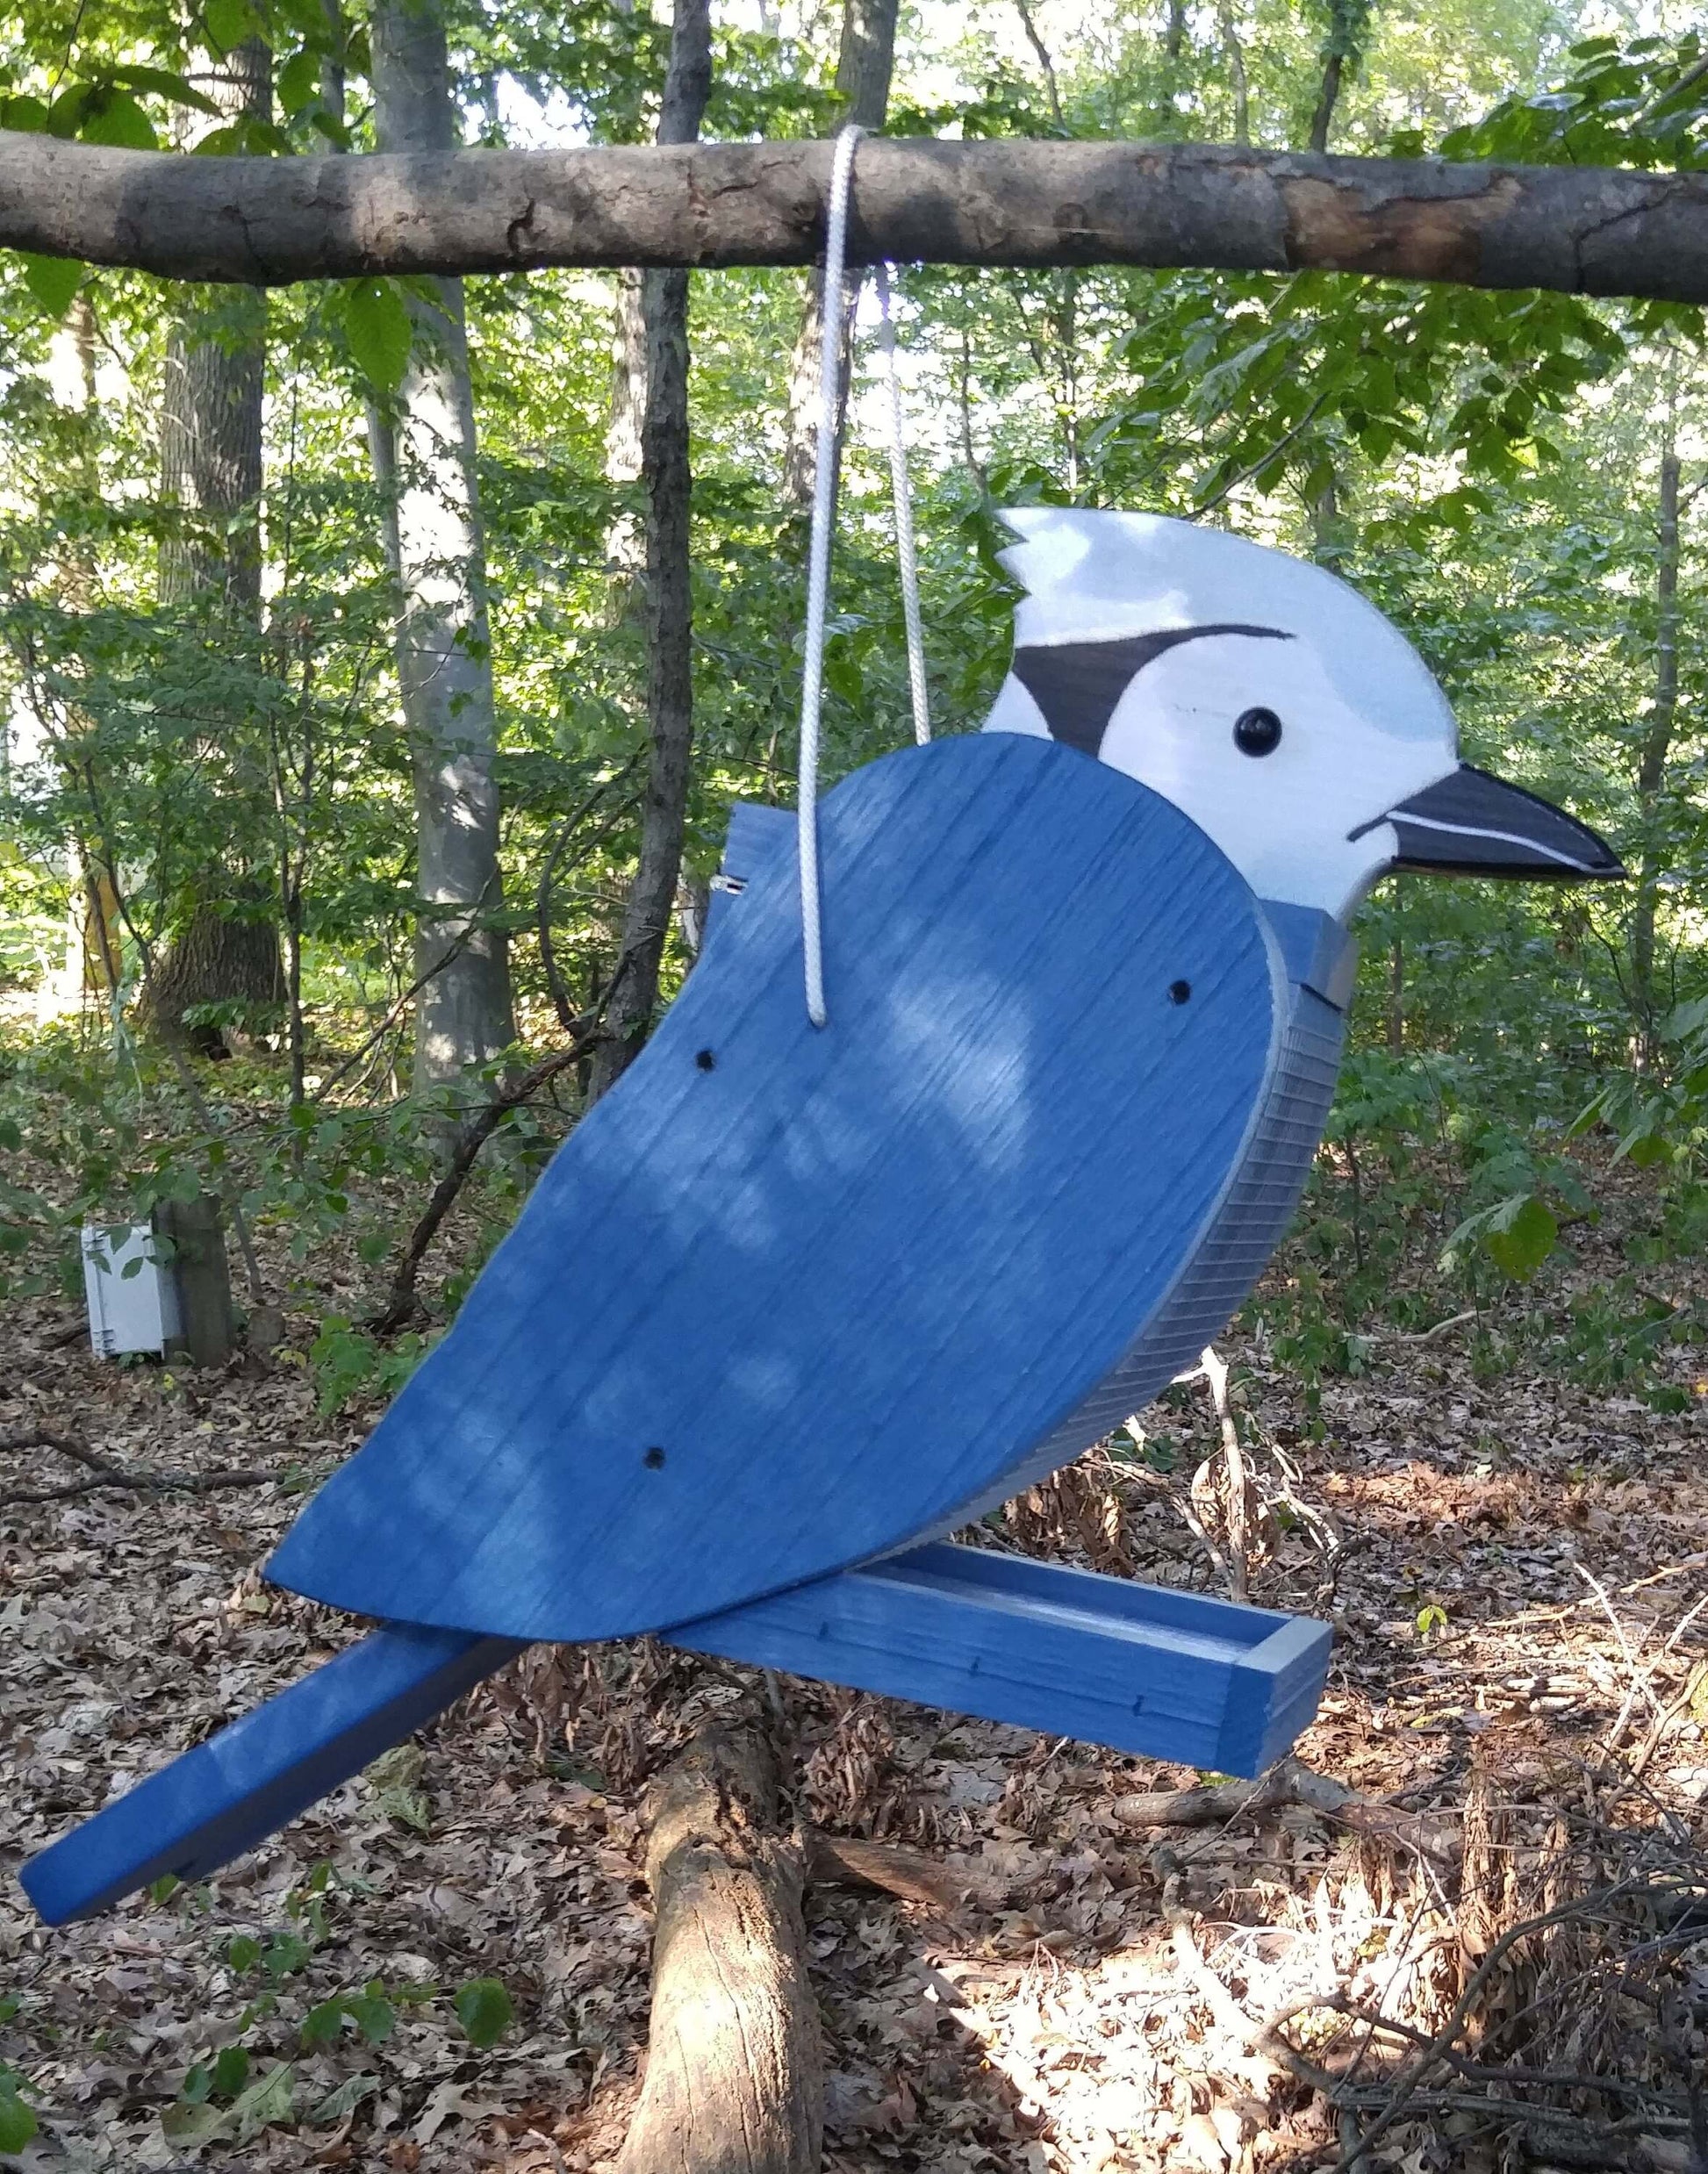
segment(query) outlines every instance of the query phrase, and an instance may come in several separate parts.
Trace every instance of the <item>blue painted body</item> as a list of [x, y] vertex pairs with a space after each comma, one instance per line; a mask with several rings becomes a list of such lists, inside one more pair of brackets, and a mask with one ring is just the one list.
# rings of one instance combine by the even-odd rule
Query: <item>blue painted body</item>
[[269, 1567], [277, 1582], [389, 1621], [356, 1647], [147, 1781], [25, 1868], [25, 1889], [52, 1922], [99, 1907], [164, 1870], [200, 1877], [273, 1830], [535, 1638], [585, 1639], [657, 1630], [688, 1647], [1221, 1770], [1253, 1773], [1281, 1753], [1314, 1712], [1328, 1650], [1323, 1625], [970, 1550], [915, 1544], [1006, 1498], [1142, 1408], [1240, 1304], [1293, 1214], [1334, 1087], [1352, 948], [1328, 915], [1259, 902], [1213, 845], [1172, 807], [1119, 772], [1051, 742], [994, 734], [908, 751], [849, 778], [822, 808], [831, 1027], [816, 1033], [803, 1013], [793, 817], [738, 810], [702, 960], [640, 1059], [571, 1137], [441, 1343], [364, 1447], [309, 1506]]
[[1288, 992], [1280, 948], [1238, 872], [1173, 805], [1109, 767], [1051, 743], [997, 735], [941, 741], [876, 763], [840, 785], [822, 808], [829, 1028], [811, 1028], [801, 1002], [799, 907], [792, 850], [755, 874], [635, 1065], [572, 1134], [439, 1345], [361, 1451], [305, 1510], [269, 1567], [275, 1581], [355, 1612], [525, 1639], [590, 1639], [662, 1630], [870, 1559], [953, 1523], [1047, 1443], [1059, 1463], [1103, 1430], [1076, 1417], [1196, 1257], [1258, 1124], [1281, 1041]]
[[410, 1733], [521, 1649], [515, 1642], [388, 1625], [149, 1777], [23, 1867], [20, 1882], [40, 1916], [54, 1924], [96, 1912], [164, 1874], [199, 1879], [259, 1842]]

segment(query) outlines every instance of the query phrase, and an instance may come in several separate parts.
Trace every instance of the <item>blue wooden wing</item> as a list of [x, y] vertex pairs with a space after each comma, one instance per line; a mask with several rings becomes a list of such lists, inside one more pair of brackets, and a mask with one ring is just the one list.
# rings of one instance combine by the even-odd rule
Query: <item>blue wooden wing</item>
[[571, 1136], [440, 1344], [356, 1457], [329, 1482], [281, 1545], [269, 1575], [309, 1596], [384, 1618], [521, 1639], [587, 1639], [665, 1628], [867, 1560], [948, 1523], [1042, 1450], [1059, 1463], [1099, 1430], [1059, 1446], [1203, 1252], [1269, 1108], [1293, 1006], [1281, 947], [1240, 875], [1187, 817], [1134, 780], [1063, 745], [993, 734], [912, 749], [857, 772], [822, 807], [829, 1027], [814, 1030], [803, 1011], [795, 857], [779, 852], [756, 874], [638, 1062]]

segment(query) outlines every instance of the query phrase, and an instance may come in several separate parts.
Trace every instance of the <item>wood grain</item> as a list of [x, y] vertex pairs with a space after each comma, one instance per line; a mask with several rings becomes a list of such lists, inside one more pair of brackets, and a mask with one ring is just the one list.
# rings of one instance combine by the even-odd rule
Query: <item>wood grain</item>
[[664, 1772], [655, 1791], [646, 1865], [656, 1912], [651, 2009], [643, 2087], [615, 2174], [818, 2174], [822, 2127], [822, 2058], [816, 2008], [807, 1976], [800, 1855], [777, 1832], [776, 1776], [771, 1754], [754, 1732], [703, 1731]]
[[829, 1029], [815, 1031], [803, 1012], [794, 851], [773, 853], [739, 898], [642, 1058], [570, 1137], [441, 1341], [362, 1448], [305, 1512], [269, 1568], [276, 1581], [360, 1613], [522, 1638], [585, 1639], [665, 1628], [872, 1558], [940, 1525], [1052, 1431], [1128, 1350], [1195, 1250], [1248, 1139], [1275, 1059], [1277, 990], [1271, 943], [1246, 885], [1199, 830], [1163, 800], [1108, 766], [1048, 742], [989, 734], [905, 750], [845, 780], [822, 807]]
[[[1486, 286], [1708, 302], [1708, 175], [1560, 166], [1544, 168], [1365, 159], [1186, 143], [872, 140], [859, 154], [849, 258], [1023, 266], [1110, 263], [1284, 272], [1313, 268]], [[0, 132], [0, 244], [182, 278], [274, 284], [337, 276], [496, 273], [545, 266], [809, 264], [821, 254], [830, 146], [808, 142], [278, 158], [191, 158]]]

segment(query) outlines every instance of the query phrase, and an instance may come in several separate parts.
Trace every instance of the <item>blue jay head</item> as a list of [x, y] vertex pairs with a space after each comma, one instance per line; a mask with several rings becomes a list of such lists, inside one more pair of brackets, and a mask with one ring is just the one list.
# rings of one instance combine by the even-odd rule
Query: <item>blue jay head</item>
[[1028, 592], [1017, 609], [1014, 664], [985, 728], [1053, 736], [1123, 770], [1173, 802], [1218, 843], [1259, 893], [1348, 917], [1377, 878], [1395, 868], [1563, 879], [1623, 875], [1618, 859], [1595, 833], [1547, 802], [1459, 761], [1453, 710], [1413, 647], [1364, 597], [1317, 566], [1218, 530], [1144, 513], [1030, 507], [1002, 516], [1023, 541], [1002, 556]]

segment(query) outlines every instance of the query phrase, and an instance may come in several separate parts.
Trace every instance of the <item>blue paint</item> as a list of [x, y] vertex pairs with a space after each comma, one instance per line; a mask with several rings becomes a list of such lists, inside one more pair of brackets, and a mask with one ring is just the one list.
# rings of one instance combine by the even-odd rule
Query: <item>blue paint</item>
[[162, 1875], [199, 1880], [259, 1842], [413, 1732], [520, 1649], [513, 1641], [395, 1625], [384, 1627], [153, 1776], [24, 1866], [20, 1882], [42, 1919], [54, 1925], [98, 1911]]
[[[1281, 1756], [1315, 1714], [1331, 1644], [1326, 1625], [965, 1546], [929, 1545], [678, 1628], [669, 1643], [1142, 1754], [1252, 1776]], [[305, 1810], [522, 1649], [510, 1639], [391, 1625], [151, 1776], [24, 1867], [22, 1883], [42, 1918], [54, 1925], [101, 1910], [163, 1874], [204, 1879]]]
[[1141, 1754], [1253, 1776], [1282, 1754], [1315, 1713], [1326, 1671], [1331, 1633], [1322, 1623], [983, 1550], [937, 1543], [673, 1631], [671, 1644]]
[[1245, 883], [1193, 823], [1134, 779], [1050, 742], [991, 734], [906, 750], [847, 779], [821, 809], [831, 1028], [817, 1033], [804, 1018], [793, 848], [765, 857], [641, 1058], [570, 1137], [440, 1345], [362, 1449], [307, 1508], [269, 1567], [277, 1582], [367, 1614], [525, 1639], [587, 1639], [663, 1629], [872, 1558], [944, 1524], [1047, 1440], [1058, 1463], [1096, 1438], [1096, 1424], [1059, 1450], [1060, 1424], [1120, 1362], [1198, 1251], [1263, 1109], [1287, 994], [1278, 951]]
[[1272, 1762], [1315, 1714], [1329, 1643], [1324, 1625], [962, 1547], [900, 1546], [1007, 1497], [1143, 1406], [1241, 1302], [1293, 1213], [1335, 1082], [1351, 944], [1325, 915], [1261, 902], [1195, 827], [1136, 782], [1051, 743], [994, 735], [908, 751], [849, 779], [822, 808], [833, 1028], [815, 1035], [802, 1009], [793, 818], [773, 808], [737, 811], [706, 956], [638, 1064], [571, 1138], [444, 1341], [361, 1453], [305, 1513], [270, 1566], [279, 1582], [396, 1621], [146, 1782], [25, 1868], [25, 1890], [50, 1922], [95, 1911], [166, 1871], [200, 1878], [273, 1831], [537, 1637], [585, 1639], [653, 1627], [687, 1647], [1137, 1752], [1246, 1774]]

